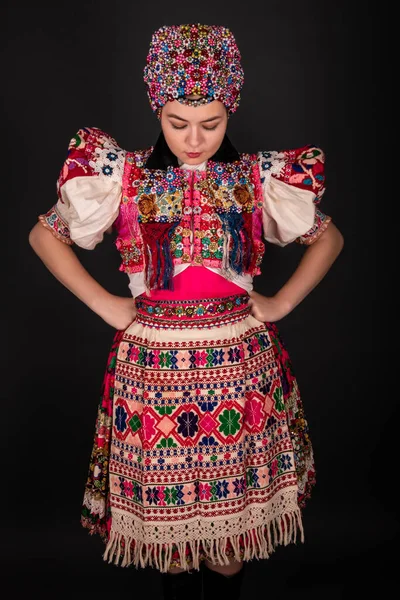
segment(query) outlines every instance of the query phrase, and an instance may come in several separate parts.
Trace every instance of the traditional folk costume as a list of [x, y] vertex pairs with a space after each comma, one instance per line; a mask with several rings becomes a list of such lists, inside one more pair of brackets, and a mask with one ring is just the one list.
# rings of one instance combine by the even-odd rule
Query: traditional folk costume
[[[293, 241], [312, 245], [331, 220], [317, 208], [324, 191], [324, 154], [319, 148], [308, 146], [291, 150], [239, 154], [226, 136], [214, 157], [199, 166], [181, 164], [169, 149], [162, 134], [153, 147], [128, 152], [102, 130], [90, 126], [79, 130], [72, 139], [58, 181], [58, 202], [39, 220], [63, 242], [92, 250], [112, 225], [132, 296], [136, 299], [137, 317], [127, 329], [116, 333], [106, 368], [83, 507], [82, 525], [105, 539], [105, 559], [123, 566], [153, 566], [164, 573], [173, 566], [197, 570], [204, 558], [221, 565], [232, 559], [268, 558], [277, 545], [303, 540], [302, 510], [315, 482], [315, 470], [307, 423], [288, 353], [274, 324], [260, 322], [250, 314], [248, 301], [254, 275], [259, 275], [265, 241], [283, 246]], [[153, 36], [144, 74], [151, 106], [157, 114], [168, 100], [188, 101], [185, 95], [201, 94], [204, 102], [221, 100], [231, 115], [239, 104], [243, 76], [239, 52], [232, 33], [224, 27], [197, 25], [162, 27]]]

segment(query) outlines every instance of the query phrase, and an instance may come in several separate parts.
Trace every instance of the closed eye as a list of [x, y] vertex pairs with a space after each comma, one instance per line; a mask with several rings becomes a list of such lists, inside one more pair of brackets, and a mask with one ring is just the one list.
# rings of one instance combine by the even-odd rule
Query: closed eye
[[[180, 130], [184, 129], [188, 126], [177, 126], [171, 123], [173, 129]], [[203, 129], [207, 131], [212, 131], [216, 129], [217, 127], [217, 125], [216, 125], [212, 127], [207, 127], [203, 126]]]

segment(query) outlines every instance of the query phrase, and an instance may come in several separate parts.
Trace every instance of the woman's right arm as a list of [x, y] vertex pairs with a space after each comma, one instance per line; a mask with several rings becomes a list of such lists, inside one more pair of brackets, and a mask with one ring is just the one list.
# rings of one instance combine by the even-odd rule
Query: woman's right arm
[[69, 290], [107, 323], [112, 327], [118, 330], [124, 330], [131, 324], [137, 314], [133, 297], [121, 297], [111, 294], [94, 279], [83, 266], [70, 246], [55, 237], [51, 232], [39, 222], [31, 230], [29, 236], [30, 245], [51, 273]]

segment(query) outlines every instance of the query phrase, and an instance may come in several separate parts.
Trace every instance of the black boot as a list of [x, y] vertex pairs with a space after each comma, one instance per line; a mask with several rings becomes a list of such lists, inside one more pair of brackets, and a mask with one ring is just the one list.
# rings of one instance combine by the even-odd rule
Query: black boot
[[244, 564], [240, 571], [234, 575], [228, 576], [222, 574], [205, 567], [203, 571], [203, 582], [204, 598], [207, 600], [221, 600], [221, 598], [226, 598], [226, 600], [240, 600], [241, 597], [240, 592], [244, 574], [245, 565]]
[[163, 600], [201, 600], [202, 596], [202, 576], [201, 571], [193, 570], [189, 572], [187, 571], [180, 573], [162, 573]]

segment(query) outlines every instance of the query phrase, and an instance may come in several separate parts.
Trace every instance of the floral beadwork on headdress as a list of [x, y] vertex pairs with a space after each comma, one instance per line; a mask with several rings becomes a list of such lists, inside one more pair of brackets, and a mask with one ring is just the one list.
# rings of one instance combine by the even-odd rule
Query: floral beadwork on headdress
[[[177, 100], [183, 103], [196, 106], [218, 100], [224, 104], [230, 114], [235, 113], [240, 101], [240, 92], [244, 78], [240, 53], [233, 35], [230, 30], [222, 26], [213, 26], [197, 24], [175, 26], [163, 26], [153, 34], [144, 72], [144, 80], [148, 87], [147, 91], [152, 109], [156, 112], [169, 101]], [[189, 95], [197, 95], [203, 97], [199, 100], [189, 100], [184, 97]]]

